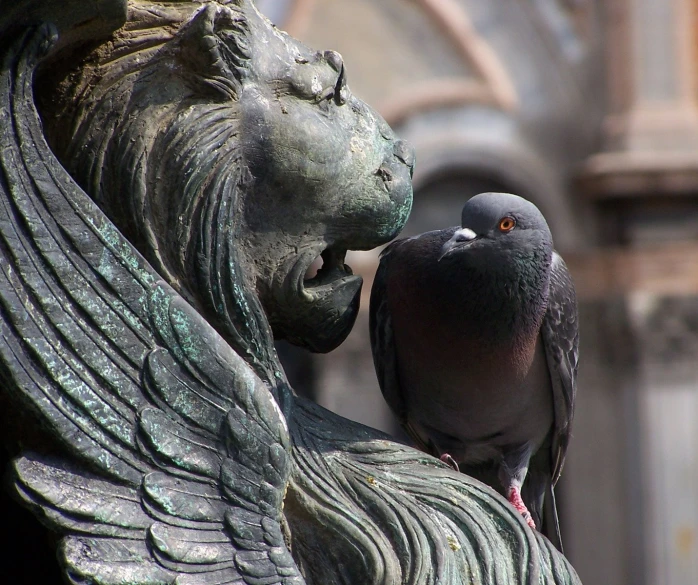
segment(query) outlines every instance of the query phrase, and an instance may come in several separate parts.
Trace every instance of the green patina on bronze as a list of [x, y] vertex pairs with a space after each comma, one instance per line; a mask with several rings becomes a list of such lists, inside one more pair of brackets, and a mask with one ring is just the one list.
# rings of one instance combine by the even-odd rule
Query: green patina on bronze
[[[62, 565], [73, 581], [97, 583], [277, 583], [386, 584], [579, 585], [573, 569], [543, 537], [530, 531], [513, 508], [489, 488], [376, 431], [348, 421], [293, 395], [274, 351], [273, 338], [283, 338], [318, 351], [329, 351], [344, 340], [356, 318], [361, 281], [343, 264], [346, 250], [374, 248], [398, 234], [410, 212], [413, 153], [372, 109], [351, 95], [339, 54], [313, 51], [272, 26], [249, 2], [67, 2], [58, 21], [58, 41], [48, 27], [36, 31], [29, 25], [57, 17], [54, 1], [29, 0], [23, 10], [0, 15], [4, 64], [0, 81], [0, 264], [0, 300], [5, 327], [0, 340], [3, 386], [26, 409], [35, 412], [53, 438], [65, 445], [67, 463], [39, 453], [18, 458], [13, 465], [15, 493], [66, 537], [58, 550]], [[320, 255], [325, 263], [317, 278], [305, 279], [307, 267]], [[55, 47], [33, 78], [35, 63], [52, 42]]]

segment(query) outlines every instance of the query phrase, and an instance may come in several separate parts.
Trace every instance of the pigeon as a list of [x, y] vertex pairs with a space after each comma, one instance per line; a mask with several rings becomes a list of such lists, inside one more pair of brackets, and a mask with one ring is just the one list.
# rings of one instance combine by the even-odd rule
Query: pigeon
[[501, 492], [532, 528], [538, 527], [561, 552], [562, 545], [553, 488], [559, 479], [569, 442], [575, 402], [578, 355], [578, 322], [575, 290], [564, 260], [554, 251], [550, 227], [536, 206], [522, 197], [504, 193], [482, 193], [466, 201], [462, 213], [462, 225], [394, 241], [383, 250], [371, 293], [369, 326], [374, 363], [382, 393], [398, 420], [419, 448]]

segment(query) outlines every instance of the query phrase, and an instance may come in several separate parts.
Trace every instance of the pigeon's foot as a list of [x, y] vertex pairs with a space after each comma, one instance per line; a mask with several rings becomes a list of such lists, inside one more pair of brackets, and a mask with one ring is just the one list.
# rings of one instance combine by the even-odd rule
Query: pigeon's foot
[[452, 468], [458, 472], [460, 472], [459, 466], [458, 465], [454, 458], [449, 454], [447, 453], [443, 453], [439, 458], [441, 461], [447, 464], [452, 467]]
[[536, 526], [531, 514], [522, 500], [519, 487], [512, 487], [508, 489], [507, 499], [513, 506], [523, 517], [527, 523], [532, 529], [536, 529]]

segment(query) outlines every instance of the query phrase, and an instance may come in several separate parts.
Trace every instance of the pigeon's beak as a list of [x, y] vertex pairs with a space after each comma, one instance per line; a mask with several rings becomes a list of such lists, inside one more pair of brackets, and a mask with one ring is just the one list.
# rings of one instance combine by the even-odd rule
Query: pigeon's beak
[[470, 228], [459, 228], [448, 241], [444, 243], [441, 249], [441, 253], [438, 260], [440, 261], [445, 257], [453, 252], [466, 246], [477, 238], [477, 234]]

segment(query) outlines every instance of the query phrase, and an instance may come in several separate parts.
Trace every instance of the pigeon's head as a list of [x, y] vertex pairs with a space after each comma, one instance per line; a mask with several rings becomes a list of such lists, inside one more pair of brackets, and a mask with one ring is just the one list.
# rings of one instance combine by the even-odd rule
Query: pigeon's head
[[552, 237], [547, 223], [542, 214], [534, 204], [521, 197], [505, 193], [483, 193], [473, 197], [465, 203], [462, 213], [462, 225], [442, 247], [439, 261], [449, 260], [467, 260], [469, 264], [479, 264], [485, 266], [504, 266], [511, 261], [519, 265], [530, 262], [549, 266], [552, 253]]

